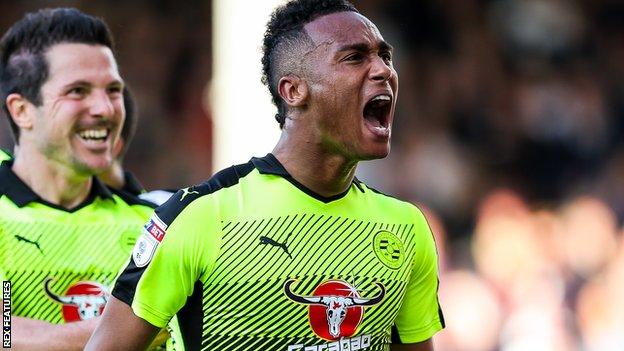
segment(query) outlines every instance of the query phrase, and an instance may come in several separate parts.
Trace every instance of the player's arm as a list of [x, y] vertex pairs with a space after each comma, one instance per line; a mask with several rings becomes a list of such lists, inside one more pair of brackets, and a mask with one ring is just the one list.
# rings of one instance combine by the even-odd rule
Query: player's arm
[[[12, 316], [11, 332], [12, 336], [11, 340], [12, 350], [18, 351], [23, 350], [36, 351], [40, 350], [53, 351], [57, 350], [62, 351], [83, 350], [88, 341], [102, 318], [98, 317], [83, 321], [74, 322], [63, 324], [55, 324], [44, 321], [22, 317]], [[169, 336], [164, 328], [150, 346], [150, 349], [163, 344]], [[109, 310], [108, 303], [106, 309]]]
[[[392, 336], [393, 350], [432, 350], [432, 346], [426, 344], [431, 344], [430, 340], [435, 333], [444, 328], [444, 319], [438, 301], [437, 293], [438, 287], [438, 277], [437, 252], [433, 236], [425, 219], [421, 212], [417, 211], [415, 215], [415, 251], [412, 263], [412, 269], [402, 304], [394, 323]], [[399, 345], [406, 345], [407, 349], [401, 349]]]
[[[82, 350], [98, 322], [98, 318], [89, 320], [64, 324], [54, 324], [46, 321], [11, 315], [11, 350], [30, 350], [34, 351], [43, 350]], [[0, 281], [6, 281], [6, 276], [1, 266], [0, 269]], [[4, 301], [0, 295], [0, 301]]]
[[160, 330], [161, 329], [136, 316], [133, 312], [131, 307], [113, 296], [109, 302], [108, 302], [100, 323], [91, 337], [85, 350], [145, 350]]
[[27, 350], [31, 351], [44, 350], [52, 351], [57, 350], [61, 351], [82, 350], [97, 324], [100, 318], [95, 318], [88, 320], [63, 324], [54, 324], [44, 321], [21, 317], [12, 316], [12, 320], [11, 327], [12, 337], [11, 341], [13, 350]]
[[[132, 258], [125, 269], [117, 279], [112, 294], [115, 297], [108, 302], [103, 316], [103, 320], [88, 343], [87, 350], [131, 350], [144, 348], [155, 335], [157, 330], [166, 326], [172, 318], [184, 305], [188, 296], [192, 296], [195, 283], [203, 272], [204, 267], [210, 267], [216, 260], [220, 246], [220, 223], [219, 219], [206, 221], [206, 213], [215, 213], [212, 202], [193, 202], [181, 212], [178, 208], [182, 192], [179, 192], [166, 204], [158, 208], [134, 248]], [[164, 216], [165, 222], [158, 216]]]
[[422, 342], [410, 344], [395, 344], [391, 345], [390, 350], [393, 351], [434, 351], [433, 343], [432, 343], [431, 339], [429, 339]]

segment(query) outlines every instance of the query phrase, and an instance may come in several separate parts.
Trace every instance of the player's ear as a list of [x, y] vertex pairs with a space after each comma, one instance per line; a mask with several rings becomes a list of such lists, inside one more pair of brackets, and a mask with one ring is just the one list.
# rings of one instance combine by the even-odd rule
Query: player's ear
[[32, 105], [27, 99], [20, 94], [13, 93], [8, 95], [6, 99], [6, 103], [9, 114], [11, 118], [17, 126], [21, 129], [32, 129], [32, 116], [28, 112]]
[[113, 156], [114, 158], [118, 158], [122, 151], [125, 143], [123, 139], [120, 136], [115, 143], [113, 147]]
[[306, 105], [309, 94], [309, 90], [307, 82], [299, 77], [294, 75], [289, 75], [281, 78], [278, 83], [278, 92], [287, 105], [291, 107], [300, 107]]

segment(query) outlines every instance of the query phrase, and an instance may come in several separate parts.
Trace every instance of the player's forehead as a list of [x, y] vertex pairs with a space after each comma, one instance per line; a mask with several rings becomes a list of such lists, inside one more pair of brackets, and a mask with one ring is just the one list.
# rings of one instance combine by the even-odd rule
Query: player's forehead
[[347, 45], [360, 44], [366, 44], [374, 48], [384, 41], [380, 32], [376, 26], [368, 19], [359, 13], [350, 11], [334, 13], [322, 16], [305, 25], [305, 30], [316, 46], [323, 45], [328, 45], [337, 48]]
[[95, 84], [108, 84], [114, 81], [121, 81], [116, 61], [110, 48], [102, 45], [94, 45], [78, 43], [60, 43], [52, 46], [47, 50], [45, 54], [48, 65], [49, 73], [48, 79], [46, 83], [52, 83], [65, 84], [71, 81], [86, 81]]

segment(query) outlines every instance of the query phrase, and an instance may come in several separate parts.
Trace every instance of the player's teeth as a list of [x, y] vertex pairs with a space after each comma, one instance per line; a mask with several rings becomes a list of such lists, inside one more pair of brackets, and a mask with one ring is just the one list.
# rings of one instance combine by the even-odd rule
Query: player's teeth
[[370, 101], [389, 101], [391, 100], [390, 96], [386, 95], [379, 95], [375, 97]]
[[106, 138], [107, 134], [107, 130], [105, 129], [92, 129], [90, 130], [86, 130], [79, 132], [79, 134], [82, 138], [89, 139], [101, 139]]

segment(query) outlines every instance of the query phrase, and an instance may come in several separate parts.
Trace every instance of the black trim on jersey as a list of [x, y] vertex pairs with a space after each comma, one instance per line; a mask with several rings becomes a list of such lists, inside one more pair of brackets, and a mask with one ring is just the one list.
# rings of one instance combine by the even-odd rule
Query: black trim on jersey
[[[170, 225], [181, 212], [192, 202], [200, 197], [237, 184], [239, 180], [253, 171], [254, 167], [252, 163], [248, 163], [234, 166], [225, 169], [217, 173], [208, 180], [202, 184], [177, 191], [171, 198], [162, 205], [156, 209], [155, 213], [165, 224]], [[149, 265], [142, 267], [137, 267], [131, 258], [129, 264], [118, 278], [111, 294], [131, 307], [137, 285], [144, 271]], [[192, 194], [189, 192], [198, 192]]]
[[32, 202], [37, 202], [45, 205], [49, 207], [68, 212], [74, 212], [92, 203], [96, 197], [114, 200], [112, 193], [98, 178], [92, 176], [92, 185], [89, 193], [86, 199], [80, 204], [72, 209], [68, 209], [58, 205], [49, 202], [43, 199], [24, 183], [12, 170], [13, 160], [6, 160], [0, 164], [0, 195], [5, 195], [20, 208]]
[[111, 294], [116, 298], [125, 303], [129, 306], [132, 306], [132, 302], [134, 297], [134, 293], [136, 289], [136, 286], [141, 276], [145, 269], [145, 267], [137, 267], [134, 262], [134, 259], [131, 258], [128, 264], [121, 275], [118, 278]]
[[353, 180], [353, 182], [359, 190], [363, 193], [365, 193], [365, 191], [362, 185], [362, 182], [356, 177], [354, 177]]
[[195, 200], [202, 196], [210, 194], [222, 189], [238, 184], [239, 180], [249, 174], [254, 168], [252, 162], [233, 166], [222, 170], [213, 175], [210, 179], [198, 185], [179, 190], [167, 201], [161, 206], [157, 208], [156, 213], [165, 224], [170, 225], [183, 209]]
[[[281, 176], [303, 192], [308, 195], [322, 202], [327, 203], [340, 199], [347, 195], [351, 187], [347, 188], [344, 192], [328, 197], [319, 194], [308, 188], [293, 178], [273, 154], [270, 153], [261, 158], [252, 158], [251, 161], [261, 174], [269, 174]], [[357, 185], [360, 190], [362, 190], [361, 186]], [[353, 183], [355, 183], [355, 177]]]
[[406, 201], [397, 197], [383, 192], [371, 187], [367, 184], [366, 183], [366, 187], [373, 192], [377, 194], [392, 198], [398, 200], [402, 202], [406, 202]]
[[403, 343], [400, 338], [399, 331], [398, 333], [398, 329], [394, 323], [391, 329], [391, 344], [403, 344]]
[[261, 174], [267, 174], [278, 175], [284, 177], [292, 177], [288, 172], [272, 153], [268, 153], [266, 156], [258, 158], [257, 157], [253, 157], [250, 162], [258, 169]]
[[193, 293], [187, 300], [185, 304], [179, 312], [177, 313], [179, 325], [182, 336], [182, 340], [187, 351], [201, 350], [203, 327], [203, 284], [199, 281], [195, 281]]
[[444, 317], [442, 309], [440, 304], [439, 301], [438, 295], [440, 282], [438, 277], [436, 291], [436, 296], [438, 307], [438, 314], [442, 328], [444, 329], [446, 326]]
[[124, 175], [124, 185], [122, 189], [120, 189], [131, 194], [135, 196], [137, 196], [145, 192], [144, 188], [137, 178], [130, 172], [125, 170]]
[[440, 305], [438, 301], [438, 313], [440, 320], [441, 325], [443, 329], [446, 327], [444, 316]]

